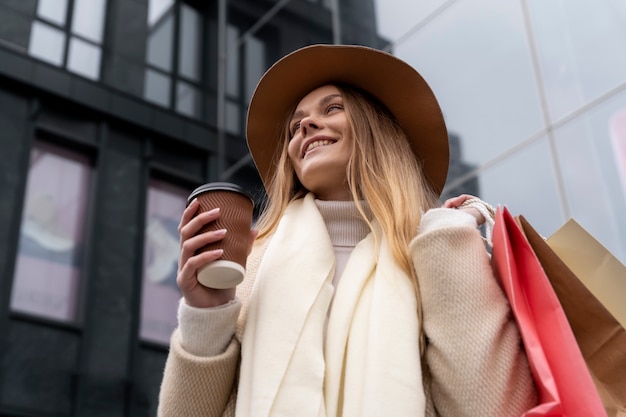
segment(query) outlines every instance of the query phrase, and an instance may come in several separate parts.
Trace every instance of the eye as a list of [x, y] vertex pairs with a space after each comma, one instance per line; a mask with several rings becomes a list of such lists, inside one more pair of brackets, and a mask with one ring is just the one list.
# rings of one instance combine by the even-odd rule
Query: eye
[[300, 128], [301, 124], [300, 122], [297, 122], [293, 124], [290, 130], [290, 132], [292, 136], [295, 135]]
[[336, 104], [330, 104], [326, 109], [326, 113], [329, 113], [333, 111], [339, 110], [343, 110], [344, 108], [342, 104], [334, 103]]

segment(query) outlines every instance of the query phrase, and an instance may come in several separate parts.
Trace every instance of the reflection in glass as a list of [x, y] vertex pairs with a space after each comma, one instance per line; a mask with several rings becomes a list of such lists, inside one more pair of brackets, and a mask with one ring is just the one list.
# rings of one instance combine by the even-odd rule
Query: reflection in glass
[[105, 12], [106, 0], [74, 0], [74, 7], [72, 21], [72, 32], [96, 43], [102, 43], [103, 31], [103, 27], [105, 19]]
[[232, 134], [237, 135], [241, 133], [241, 110], [240, 106], [236, 103], [231, 101], [227, 101], [225, 107], [225, 127], [226, 131]]
[[615, 112], [610, 118], [609, 127], [611, 142], [621, 185], [621, 190], [626, 203], [626, 107]]
[[252, 36], [248, 40], [245, 45], [246, 60], [245, 73], [246, 103], [249, 103], [256, 85], [266, 69], [265, 54], [266, 54], [265, 45], [262, 41], [257, 38]]
[[45, 144], [38, 144], [32, 151], [25, 198], [24, 213], [20, 231], [19, 249], [11, 298], [11, 308], [14, 310], [64, 321], [74, 321], [76, 317], [78, 290], [83, 254], [83, 238], [88, 187], [91, 169], [86, 158]]
[[626, 223], [623, 216], [626, 211], [626, 190], [620, 173], [624, 170], [624, 133], [620, 125], [624, 122], [623, 115], [626, 110], [626, 96], [622, 95], [595, 108], [583, 116], [578, 118], [555, 130], [556, 149], [565, 189], [572, 216], [587, 230], [618, 257], [622, 262], [626, 262]]
[[181, 113], [191, 117], [195, 117], [199, 116], [200, 102], [200, 92], [190, 84], [178, 80], [176, 88], [176, 110]]
[[201, 54], [200, 46], [201, 40], [201, 23], [200, 14], [194, 9], [182, 3], [181, 8], [180, 34], [179, 41], [179, 70], [180, 74], [194, 81], [199, 81]]
[[171, 81], [169, 77], [149, 68], [146, 70], [144, 82], [144, 98], [151, 102], [165, 107], [169, 107], [170, 99], [170, 93]]
[[622, 0], [606, 0], [589, 2], [581, 1], [554, 0], [548, 1], [534, 0], [528, 2], [531, 15], [531, 22], [536, 42], [551, 118], [557, 120], [588, 103], [599, 96], [626, 81], [626, 3]]
[[238, 44], [239, 32], [238, 28], [232, 25], [228, 25], [226, 32], [226, 40], [227, 44], [226, 48], [227, 52], [226, 75], [226, 94], [235, 97], [239, 95], [240, 87], [240, 79], [239, 81], [240, 68], [239, 49]]
[[189, 191], [157, 180], [151, 180], [148, 192], [147, 221], [144, 238], [144, 257], [140, 335], [141, 339], [164, 344], [168, 344], [172, 332], [177, 324], [176, 315], [178, 303], [181, 295], [176, 283], [177, 264], [180, 246], [177, 228], [182, 213], [185, 207]]
[[31, 28], [31, 33], [28, 50], [30, 55], [54, 65], [61, 66], [63, 62], [63, 56], [65, 45], [65, 33], [47, 24], [38, 21], [34, 21]]
[[149, 27], [147, 54], [147, 62], [156, 67], [165, 71], [171, 71], [172, 65], [173, 33], [174, 25], [173, 14], [169, 13]]
[[101, 52], [100, 48], [94, 45], [77, 38], [70, 39], [68, 61], [67, 66], [68, 70], [93, 80], [98, 80], [100, 75], [100, 70]]
[[67, 7], [68, 5], [67, 0], [39, 0], [37, 7], [37, 16], [43, 19], [47, 20], [60, 26], [64, 26], [66, 21], [67, 11]]
[[523, 14], [519, 3], [494, 0], [475, 0], [471, 2], [457, 1], [411, 37], [396, 46], [394, 53], [417, 69], [433, 89], [441, 105], [448, 127], [463, 138], [465, 159], [471, 164], [480, 164], [490, 160], [544, 128], [544, 120], [523, 19]]
[[564, 219], [561, 208], [557, 182], [554, 172], [550, 148], [546, 137], [542, 137], [529, 143], [513, 154], [480, 174], [479, 179], [482, 198], [494, 205], [501, 204], [505, 205], [515, 214], [523, 214], [541, 235], [548, 236], [564, 223]]
[[170, 12], [174, 5], [174, 0], [149, 0], [148, 5], [148, 25], [151, 27], [155, 25], [165, 14]]

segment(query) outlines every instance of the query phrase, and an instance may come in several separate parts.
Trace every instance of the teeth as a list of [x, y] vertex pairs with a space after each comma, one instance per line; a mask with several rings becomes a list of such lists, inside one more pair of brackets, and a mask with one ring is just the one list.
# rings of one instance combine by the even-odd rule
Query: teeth
[[305, 153], [306, 153], [317, 147], [322, 146], [328, 145], [334, 142], [330, 141], [331, 140], [318, 140], [320, 141], [315, 141], [310, 144], [309, 145], [305, 151]]

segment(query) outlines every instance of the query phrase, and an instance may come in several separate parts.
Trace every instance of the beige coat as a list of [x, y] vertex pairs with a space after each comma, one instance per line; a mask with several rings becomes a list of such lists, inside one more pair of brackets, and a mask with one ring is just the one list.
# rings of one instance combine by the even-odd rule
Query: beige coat
[[[426, 415], [453, 416], [518, 416], [537, 403], [536, 392], [514, 320], [505, 297], [492, 274], [481, 236], [473, 224], [460, 217], [458, 211], [439, 209], [433, 215], [429, 227], [423, 229], [411, 245], [413, 260], [420, 282], [424, 314], [424, 327], [428, 340], [426, 360], [431, 377], [424, 383], [428, 404]], [[243, 305], [235, 336], [223, 354], [215, 357], [197, 357], [186, 352], [181, 345], [177, 330], [173, 334], [159, 399], [159, 416], [183, 417], [235, 416], [238, 366], [249, 297], [259, 265], [266, 247], [266, 243], [256, 246], [248, 260], [246, 280], [238, 287], [237, 294]], [[389, 340], [389, 348], [393, 349], [393, 340]]]

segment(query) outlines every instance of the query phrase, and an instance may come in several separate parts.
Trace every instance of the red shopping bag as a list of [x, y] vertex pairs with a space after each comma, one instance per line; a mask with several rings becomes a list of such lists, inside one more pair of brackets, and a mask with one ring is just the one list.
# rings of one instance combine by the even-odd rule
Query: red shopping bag
[[553, 289], [538, 259], [517, 222], [506, 208], [498, 208], [493, 231], [493, 242], [492, 263], [495, 275], [499, 279], [510, 302], [512, 311], [516, 319], [539, 394], [539, 405], [524, 413], [524, 417], [607, 417], [604, 408], [563, 310]]

